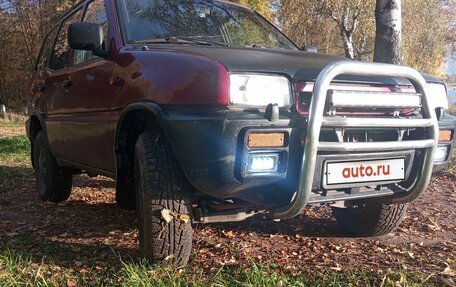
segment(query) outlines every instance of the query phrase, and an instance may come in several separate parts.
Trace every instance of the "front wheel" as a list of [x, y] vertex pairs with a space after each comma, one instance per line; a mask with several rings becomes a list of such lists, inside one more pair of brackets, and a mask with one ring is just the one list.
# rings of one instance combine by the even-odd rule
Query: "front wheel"
[[35, 176], [39, 198], [44, 201], [48, 201], [58, 203], [66, 200], [69, 198], [71, 191], [73, 178], [71, 170], [60, 167], [51, 153], [46, 141], [43, 133], [39, 131], [34, 141], [33, 157], [35, 172]]
[[363, 201], [359, 201], [345, 208], [341, 208], [333, 207], [333, 214], [343, 229], [357, 236], [379, 236], [387, 234], [394, 231], [399, 225], [406, 213], [407, 204], [387, 205], [373, 199]]
[[191, 204], [190, 191], [190, 185], [181, 170], [165, 138], [146, 132], [139, 136], [135, 149], [135, 182], [139, 231], [139, 238], [141, 254], [153, 263], [160, 264], [168, 262], [179, 268], [186, 265], [190, 255], [192, 243], [192, 229], [190, 219]]

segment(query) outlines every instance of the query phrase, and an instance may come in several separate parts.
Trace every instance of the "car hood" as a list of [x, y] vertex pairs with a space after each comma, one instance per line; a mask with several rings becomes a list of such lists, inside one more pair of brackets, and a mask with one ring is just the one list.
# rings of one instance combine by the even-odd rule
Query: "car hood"
[[[325, 54], [300, 51], [294, 51], [274, 49], [260, 48], [224, 47], [186, 46], [171, 46], [151, 45], [149, 49], [164, 49], [187, 53], [202, 55], [216, 60], [224, 65], [229, 72], [273, 73], [286, 75], [290, 78], [297, 82], [314, 81], [323, 68], [329, 64], [336, 61], [347, 60], [346, 58]], [[409, 81], [403, 78], [379, 77], [373, 77], [346, 75], [341, 75], [335, 79], [339, 82], [364, 83], [394, 85], [410, 85]], [[442, 81], [428, 75], [422, 75], [429, 82], [440, 82]]]

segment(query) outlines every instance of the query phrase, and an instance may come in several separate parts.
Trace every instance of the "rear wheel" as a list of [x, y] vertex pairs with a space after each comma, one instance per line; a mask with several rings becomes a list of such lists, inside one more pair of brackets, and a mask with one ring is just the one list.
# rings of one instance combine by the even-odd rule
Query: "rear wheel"
[[387, 205], [373, 199], [363, 201], [359, 201], [345, 208], [339, 208], [333, 207], [333, 213], [337, 221], [343, 229], [357, 236], [378, 236], [388, 234], [396, 229], [406, 214], [407, 204]]
[[165, 138], [146, 132], [139, 136], [136, 144], [135, 155], [135, 174], [137, 209], [139, 228], [139, 237], [141, 254], [152, 262], [158, 264], [170, 262], [177, 267], [182, 267], [186, 265], [190, 255], [192, 243], [192, 229], [190, 219], [191, 202], [190, 193], [190, 185], [181, 170]]
[[33, 157], [35, 170], [35, 175], [38, 194], [43, 201], [60, 202], [67, 200], [69, 197], [71, 192], [73, 179], [71, 170], [60, 167], [51, 153], [46, 141], [43, 133], [39, 132], [36, 137], [34, 143]]

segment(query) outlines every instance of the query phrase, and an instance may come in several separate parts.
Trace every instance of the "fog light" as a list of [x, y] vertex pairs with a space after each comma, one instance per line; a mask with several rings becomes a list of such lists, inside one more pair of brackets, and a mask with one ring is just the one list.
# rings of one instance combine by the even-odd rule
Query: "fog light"
[[435, 154], [434, 161], [437, 162], [441, 162], [445, 161], [447, 157], [448, 147], [446, 146], [439, 146], [441, 147], [437, 147]]
[[261, 155], [251, 155], [249, 159], [248, 166], [248, 171], [251, 172], [274, 172], [278, 170], [278, 158], [279, 158], [278, 154], [263, 154]]

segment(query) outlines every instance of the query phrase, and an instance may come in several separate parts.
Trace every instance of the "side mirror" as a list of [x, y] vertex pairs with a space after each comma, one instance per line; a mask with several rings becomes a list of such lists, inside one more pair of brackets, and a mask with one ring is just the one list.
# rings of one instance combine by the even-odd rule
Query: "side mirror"
[[83, 23], [79, 22], [70, 24], [68, 31], [68, 41], [69, 45], [72, 49], [79, 50], [89, 50], [95, 52], [103, 50], [103, 40], [104, 38], [102, 26], [100, 24], [92, 23]]
[[311, 52], [312, 53], [316, 53], [318, 52], [316, 47], [310, 46], [305, 46], [307, 45], [301, 47], [301, 51]]

